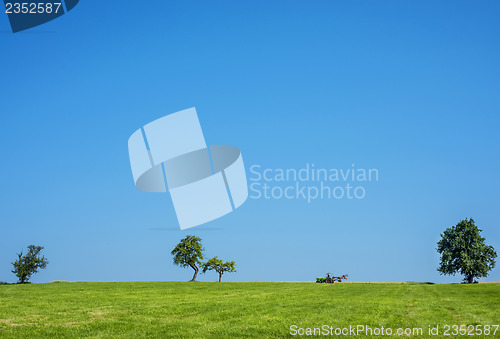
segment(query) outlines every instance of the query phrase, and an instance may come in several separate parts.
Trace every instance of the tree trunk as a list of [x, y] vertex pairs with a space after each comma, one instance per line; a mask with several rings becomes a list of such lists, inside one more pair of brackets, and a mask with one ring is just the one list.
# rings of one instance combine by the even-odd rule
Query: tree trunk
[[219, 282], [221, 282], [222, 273], [219, 273]]
[[199, 270], [197, 266], [195, 265], [191, 265], [191, 266], [195, 272], [194, 271], [193, 279], [192, 277], [191, 281], [195, 281], [196, 278]]
[[473, 284], [473, 278], [475, 278], [471, 275], [470, 275], [466, 277], [467, 281], [467, 283], [471, 284], [472, 282]]

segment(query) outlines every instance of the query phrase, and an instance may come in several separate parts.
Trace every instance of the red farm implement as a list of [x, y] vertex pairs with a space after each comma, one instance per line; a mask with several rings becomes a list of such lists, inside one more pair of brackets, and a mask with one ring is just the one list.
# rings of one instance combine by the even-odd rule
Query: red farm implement
[[337, 277], [335, 275], [334, 277], [332, 273], [327, 273], [327, 277], [325, 278], [318, 278], [316, 279], [316, 283], [327, 283], [342, 282], [342, 280], [346, 280], [348, 276], [347, 274]]

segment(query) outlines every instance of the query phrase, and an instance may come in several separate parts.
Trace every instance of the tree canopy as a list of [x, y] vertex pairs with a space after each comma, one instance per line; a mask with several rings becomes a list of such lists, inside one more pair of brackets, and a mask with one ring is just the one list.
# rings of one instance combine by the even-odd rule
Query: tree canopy
[[226, 272], [236, 272], [235, 265], [235, 261], [230, 261], [224, 262], [220, 260], [217, 256], [210, 259], [205, 263], [203, 265], [203, 273], [204, 273], [208, 270], [215, 270], [219, 275], [219, 282], [221, 282], [222, 275]]
[[441, 240], [437, 244], [437, 250], [441, 255], [440, 263], [438, 270], [441, 274], [452, 275], [459, 273], [464, 276], [464, 281], [468, 283], [473, 283], [475, 278], [487, 276], [489, 271], [495, 267], [495, 259], [497, 255], [493, 247], [485, 244], [485, 238], [480, 236], [481, 230], [475, 224], [472, 218], [468, 220], [464, 219], [455, 226], [447, 228], [441, 236]]
[[172, 251], [171, 253], [174, 257], [173, 258], [174, 264], [178, 265], [182, 267], [190, 267], [194, 270], [194, 274], [191, 281], [195, 281], [196, 278], [199, 271], [198, 265], [201, 265], [201, 259], [203, 259], [203, 253], [204, 249], [201, 243], [201, 238], [192, 235], [188, 235], [180, 241]]
[[11, 264], [15, 267], [12, 271], [19, 279], [19, 283], [23, 284], [29, 281], [30, 277], [34, 274], [38, 272], [39, 269], [45, 269], [48, 263], [48, 261], [45, 257], [40, 255], [40, 252], [45, 248], [41, 246], [29, 245], [28, 248], [28, 252], [24, 256], [22, 251], [17, 254], [19, 259]]

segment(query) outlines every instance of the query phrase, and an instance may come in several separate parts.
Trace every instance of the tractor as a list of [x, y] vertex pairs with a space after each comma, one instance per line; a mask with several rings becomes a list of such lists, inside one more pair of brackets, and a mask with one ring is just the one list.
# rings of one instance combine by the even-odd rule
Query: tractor
[[339, 277], [333, 276], [333, 273], [326, 273], [326, 278], [318, 278], [316, 279], [316, 283], [333, 283], [337, 281], [338, 282], [342, 282], [342, 280], [346, 280], [348, 276], [347, 274], [340, 276]]

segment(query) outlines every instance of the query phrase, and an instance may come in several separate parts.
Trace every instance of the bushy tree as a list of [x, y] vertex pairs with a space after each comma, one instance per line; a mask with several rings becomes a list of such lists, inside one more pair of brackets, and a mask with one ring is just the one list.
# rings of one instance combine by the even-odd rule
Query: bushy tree
[[221, 282], [221, 278], [224, 273], [227, 272], [236, 272], [235, 266], [235, 262], [233, 261], [222, 262], [217, 256], [210, 259], [205, 263], [203, 265], [203, 273], [204, 273], [208, 270], [215, 270], [219, 275], [219, 282]]
[[441, 255], [440, 263], [438, 270], [441, 274], [452, 275], [459, 273], [464, 276], [464, 282], [473, 283], [475, 278], [487, 276], [489, 271], [495, 267], [495, 259], [497, 255], [493, 247], [485, 244], [485, 238], [480, 236], [481, 230], [475, 224], [472, 218], [468, 220], [464, 219], [455, 226], [447, 228], [441, 236], [441, 240], [437, 244], [437, 250]]
[[178, 265], [182, 267], [190, 267], [194, 270], [194, 274], [191, 281], [195, 281], [196, 278], [199, 271], [198, 265], [201, 265], [201, 259], [203, 259], [203, 253], [204, 249], [201, 243], [201, 239], [199, 237], [188, 235], [179, 242], [176, 247], [172, 250], [171, 254], [174, 256], [173, 260], [174, 264]]
[[45, 248], [41, 246], [29, 245], [28, 248], [28, 252], [24, 256], [22, 251], [17, 254], [19, 259], [11, 264], [15, 267], [12, 271], [19, 279], [19, 283], [23, 284], [28, 282], [31, 276], [32, 275], [38, 272], [39, 269], [45, 269], [48, 263], [47, 259], [39, 254]]

